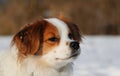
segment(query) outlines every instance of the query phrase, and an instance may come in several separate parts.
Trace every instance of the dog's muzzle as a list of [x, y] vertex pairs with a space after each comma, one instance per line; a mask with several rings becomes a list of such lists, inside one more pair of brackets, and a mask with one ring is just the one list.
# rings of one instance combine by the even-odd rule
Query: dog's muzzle
[[79, 55], [80, 53], [80, 47], [78, 42], [75, 41], [70, 43], [70, 48], [72, 49], [71, 56], [71, 57], [75, 57]]

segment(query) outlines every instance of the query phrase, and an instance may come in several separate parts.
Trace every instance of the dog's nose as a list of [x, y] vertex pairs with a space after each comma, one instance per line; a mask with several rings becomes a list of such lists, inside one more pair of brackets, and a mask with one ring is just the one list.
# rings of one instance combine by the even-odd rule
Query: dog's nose
[[78, 50], [80, 47], [78, 42], [71, 42], [70, 44], [70, 48], [72, 48], [72, 50]]

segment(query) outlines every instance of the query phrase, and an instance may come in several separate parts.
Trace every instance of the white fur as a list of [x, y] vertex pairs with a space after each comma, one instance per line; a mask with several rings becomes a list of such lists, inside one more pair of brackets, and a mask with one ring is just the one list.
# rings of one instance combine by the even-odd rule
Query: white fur
[[68, 37], [69, 30], [66, 24], [62, 21], [56, 18], [52, 18], [50, 19], [44, 19], [54, 25], [58, 30], [61, 38], [60, 38], [61, 40], [59, 46], [56, 47], [52, 49], [49, 49], [52, 51], [47, 54], [42, 56], [29, 56], [26, 58], [21, 62], [17, 61], [17, 55], [18, 55], [17, 53], [18, 51], [15, 45], [11, 48], [11, 50], [5, 52], [1, 52], [0, 55], [0, 76], [71, 76], [72, 74], [72, 61], [75, 59], [68, 59], [68, 58], [71, 54], [71, 50], [69, 46], [66, 45], [66, 42], [70, 43], [70, 42], [74, 40], [70, 40]]

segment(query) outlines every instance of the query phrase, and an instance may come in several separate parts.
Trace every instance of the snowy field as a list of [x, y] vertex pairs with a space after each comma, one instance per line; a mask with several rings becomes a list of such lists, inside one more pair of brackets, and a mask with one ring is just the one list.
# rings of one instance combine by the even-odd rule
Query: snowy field
[[[85, 36], [82, 43], [81, 44], [81, 50], [82, 50], [81, 54], [77, 60], [75, 61], [74, 66], [74, 76], [120, 76], [120, 36]], [[9, 46], [11, 39], [11, 37], [10, 36], [4, 37], [0, 36], [0, 51], [6, 50]]]

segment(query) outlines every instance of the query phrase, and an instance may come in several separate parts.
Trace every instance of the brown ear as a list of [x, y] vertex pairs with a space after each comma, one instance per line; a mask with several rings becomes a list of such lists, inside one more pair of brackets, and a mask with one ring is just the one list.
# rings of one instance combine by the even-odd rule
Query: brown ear
[[81, 37], [80, 30], [78, 26], [75, 24], [70, 22], [66, 24], [68, 24], [68, 28], [69, 27], [74, 39], [77, 41], [81, 41], [82, 40]]
[[72, 32], [73, 38], [77, 41], [81, 41], [81, 35], [80, 30], [78, 26], [78, 25], [75, 24], [70, 21], [68, 20], [70, 19], [68, 19], [63, 16], [59, 16], [58, 18], [66, 23], [70, 29], [71, 34]]
[[46, 25], [47, 22], [43, 20], [39, 21], [38, 21], [34, 23], [28, 25], [24, 27], [22, 27], [24, 28], [20, 30], [14, 37], [12, 41], [13, 45], [15, 44], [18, 49], [18, 51], [19, 57], [23, 57], [29, 55], [38, 55], [39, 54], [40, 55], [42, 49], [43, 43], [43, 35]]

